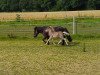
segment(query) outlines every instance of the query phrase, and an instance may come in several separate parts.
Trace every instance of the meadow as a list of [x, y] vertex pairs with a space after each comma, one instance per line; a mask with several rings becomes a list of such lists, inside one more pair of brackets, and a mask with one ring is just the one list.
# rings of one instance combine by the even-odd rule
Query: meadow
[[[33, 30], [35, 26], [62, 26], [67, 28], [73, 37], [75, 36], [73, 35], [72, 34], [73, 31], [72, 20], [73, 22], [72, 18], [67, 18], [63, 19], [59, 19], [43, 20], [18, 20], [20, 19], [13, 21], [1, 21], [0, 24], [0, 38], [6, 38], [9, 36], [7, 35], [12, 35], [16, 37], [17, 38], [33, 38]], [[85, 17], [83, 18], [76, 18], [77, 28], [77, 35], [79, 35], [85, 37], [96, 37], [100, 38], [100, 32], [99, 34], [100, 30], [100, 18], [89, 17]]]
[[[100, 18], [95, 18], [92, 16], [93, 17], [77, 18], [76, 21], [78, 26], [77, 29], [77, 34], [75, 35], [72, 34], [72, 18], [57, 19], [39, 20], [26, 20], [18, 18], [13, 21], [5, 21], [7, 20], [0, 21], [0, 75], [100, 75], [100, 32]], [[33, 38], [33, 28], [36, 26], [62, 26], [67, 28], [71, 34], [73, 41], [72, 43], [69, 43], [69, 46], [53, 45], [54, 44], [49, 45], [45, 45], [42, 41], [43, 36], [41, 34], [37, 37], [39, 38]]]
[[[73, 45], [68, 46], [54, 45], [45, 45], [40, 38], [36, 38], [38, 39], [23, 39], [25, 40], [19, 39], [13, 39], [1, 40], [0, 43], [0, 75], [100, 75], [100, 55], [100, 39], [96, 39], [78, 40], [79, 39], [73, 40], [75, 44]], [[84, 41], [85, 43], [85, 53], [84, 50]]]
[[59, 19], [70, 18], [74, 16], [75, 17], [85, 17], [83, 16], [88, 17], [92, 17], [96, 18], [100, 17], [100, 10], [88, 10], [86, 11], [64, 11], [58, 12], [60, 11], [56, 12], [1, 12], [0, 15], [0, 21], [2, 21], [7, 20], [5, 21], [10, 20], [15, 20], [18, 15], [19, 15], [20, 18], [26, 20], [33, 20], [31, 19], [35, 20], [39, 20], [52, 19]]

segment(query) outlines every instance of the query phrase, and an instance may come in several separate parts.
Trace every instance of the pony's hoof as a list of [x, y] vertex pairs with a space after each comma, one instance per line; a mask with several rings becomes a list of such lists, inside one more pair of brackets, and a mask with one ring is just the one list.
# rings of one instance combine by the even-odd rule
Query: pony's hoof
[[50, 45], [49, 41], [47, 44], [48, 45]]
[[46, 45], [49, 45], [49, 43], [46, 43]]
[[68, 46], [69, 46], [69, 44], [65, 45]]

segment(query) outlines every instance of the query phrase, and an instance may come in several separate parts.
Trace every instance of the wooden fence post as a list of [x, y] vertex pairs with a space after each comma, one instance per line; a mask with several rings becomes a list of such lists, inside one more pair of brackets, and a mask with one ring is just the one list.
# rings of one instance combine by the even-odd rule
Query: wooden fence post
[[73, 17], [73, 34], [77, 34], [77, 26], [74, 15]]

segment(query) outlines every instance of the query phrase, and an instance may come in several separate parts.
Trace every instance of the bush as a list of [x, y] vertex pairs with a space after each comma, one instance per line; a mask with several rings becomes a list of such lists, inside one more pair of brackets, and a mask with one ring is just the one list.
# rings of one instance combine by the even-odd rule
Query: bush
[[19, 22], [20, 22], [21, 18], [19, 14], [16, 14], [16, 21]]

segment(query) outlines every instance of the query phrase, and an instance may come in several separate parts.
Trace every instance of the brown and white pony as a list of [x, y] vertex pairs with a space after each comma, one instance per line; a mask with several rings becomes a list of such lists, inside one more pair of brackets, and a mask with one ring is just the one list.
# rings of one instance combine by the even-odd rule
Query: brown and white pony
[[69, 36], [69, 33], [60, 31], [55, 31], [53, 27], [50, 26], [44, 31], [48, 32], [49, 38], [46, 43], [47, 45], [49, 43], [51, 39], [56, 38], [60, 38], [60, 41], [58, 43], [59, 45], [62, 41], [63, 40], [64, 40], [67, 46], [68, 44], [66, 40], [66, 38], [64, 38], [64, 34], [65, 35]]

